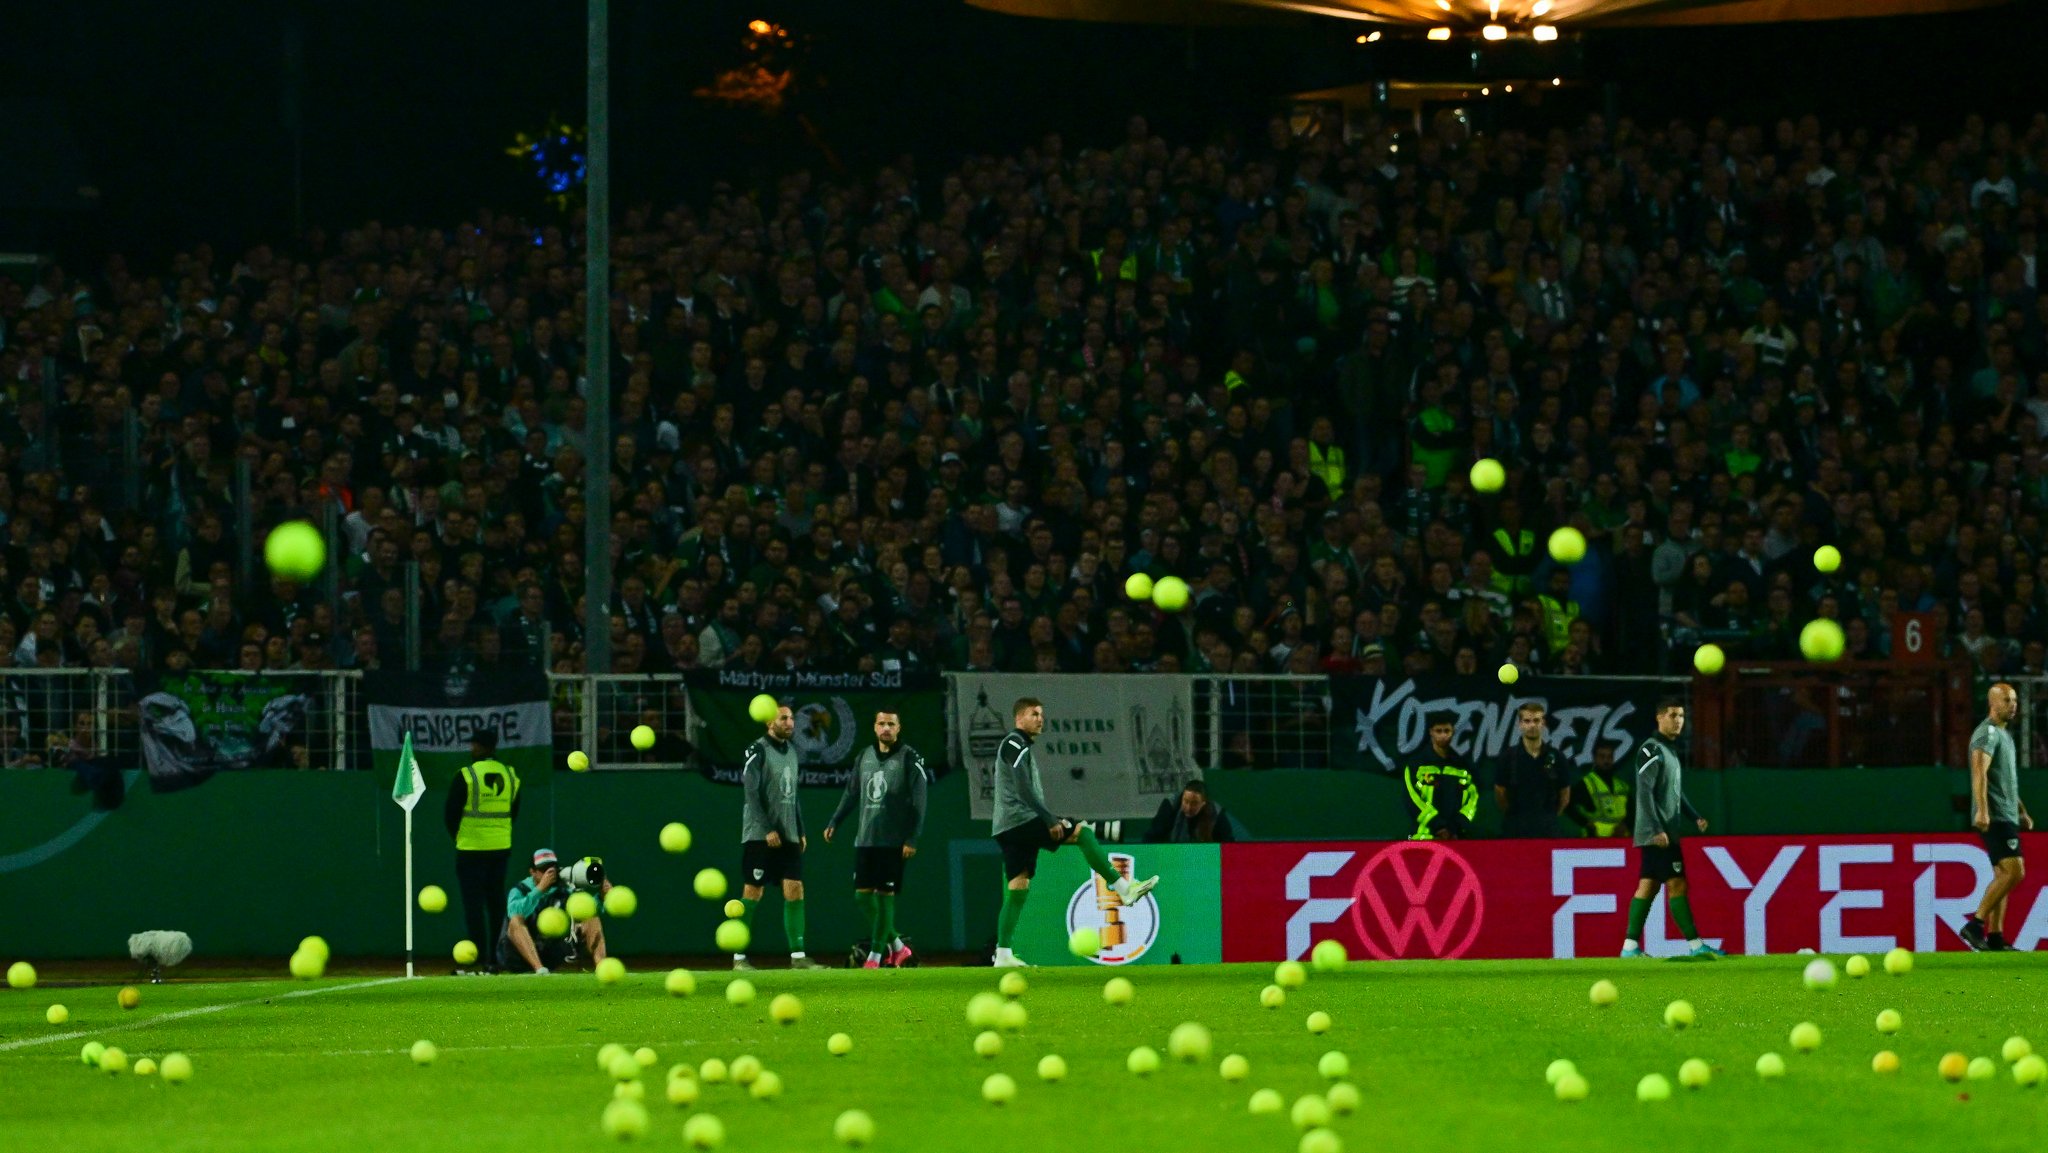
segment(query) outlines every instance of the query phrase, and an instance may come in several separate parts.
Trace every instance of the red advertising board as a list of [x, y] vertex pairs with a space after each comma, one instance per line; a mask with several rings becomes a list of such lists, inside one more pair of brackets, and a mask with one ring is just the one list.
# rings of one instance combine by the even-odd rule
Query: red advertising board
[[[1328, 938], [1342, 942], [1354, 958], [1536, 958], [1617, 955], [1637, 877], [1637, 853], [1622, 840], [1501, 840], [1457, 842], [1245, 843], [1222, 846], [1223, 960], [1266, 961], [1305, 957], [1315, 942]], [[1988, 856], [1974, 834], [1697, 838], [1685, 841], [1684, 856], [1694, 914], [1702, 935], [1730, 954], [1881, 952], [1900, 945], [1918, 952], [1964, 949], [1956, 932], [1993, 875]], [[2010, 896], [2005, 935], [2018, 949], [2033, 950], [2048, 939], [2048, 909], [2037, 870]], [[1644, 942], [1651, 955], [1673, 955], [1684, 948], [1660, 892]], [[2036, 861], [2048, 860], [2048, 835], [2026, 834], [2022, 851]]]

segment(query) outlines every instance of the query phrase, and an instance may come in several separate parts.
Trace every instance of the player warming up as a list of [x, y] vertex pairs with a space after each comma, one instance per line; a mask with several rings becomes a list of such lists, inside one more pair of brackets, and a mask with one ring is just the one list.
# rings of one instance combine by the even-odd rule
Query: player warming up
[[862, 968], [901, 967], [913, 954], [895, 930], [895, 903], [901, 889], [906, 864], [917, 852], [916, 843], [925, 818], [929, 775], [924, 758], [910, 745], [899, 743], [901, 725], [898, 713], [881, 709], [874, 717], [875, 745], [858, 754], [839, 806], [823, 830], [824, 841], [832, 843], [837, 827], [858, 809], [859, 824], [855, 839], [855, 898], [871, 928], [870, 947]]
[[1969, 916], [1959, 934], [1971, 949], [1979, 951], [2013, 951], [2002, 932], [2009, 895], [2025, 875], [2019, 832], [2033, 829], [2033, 821], [2019, 795], [2015, 745], [2007, 727], [2018, 711], [2016, 692], [2008, 683], [1993, 684], [1987, 695], [1988, 715], [1973, 732], [1969, 745], [1973, 827], [1979, 832], [1995, 872], [1977, 911]]
[[1041, 850], [1053, 851], [1068, 840], [1076, 843], [1090, 866], [1127, 906], [1134, 904], [1158, 884], [1156, 876], [1137, 883], [1119, 874], [1098, 842], [1091, 826], [1054, 817], [1046, 805], [1033, 745], [1045, 726], [1044, 710], [1038, 699], [1018, 698], [1013, 708], [1013, 727], [998, 747], [994, 769], [994, 806], [992, 832], [1002, 851], [1006, 884], [993, 963], [995, 967], [1023, 967], [1027, 964], [1013, 953], [1012, 946]]
[[1628, 932], [1621, 957], [1644, 957], [1641, 941], [1659, 882], [1664, 885], [1671, 912], [1695, 959], [1712, 959], [1724, 955], [1699, 937], [1690, 908], [1681, 847], [1686, 821], [1703, 833], [1709, 824], [1683, 795], [1681, 763], [1674, 745], [1685, 727], [1685, 707], [1681, 699], [1668, 697], [1657, 702], [1655, 717], [1657, 734], [1644, 740], [1637, 751], [1635, 844], [1641, 857], [1640, 878], [1629, 912]]
[[[743, 767], [742, 890], [743, 919], [749, 924], [769, 885], [779, 882], [783, 898], [783, 919], [793, 969], [816, 969], [825, 967], [807, 958], [804, 948], [805, 922], [802, 857], [807, 845], [798, 797], [799, 757], [791, 742], [794, 731], [793, 711], [784, 704], [767, 724], [765, 735], [747, 748]], [[735, 970], [753, 969], [744, 953], [734, 953]]]

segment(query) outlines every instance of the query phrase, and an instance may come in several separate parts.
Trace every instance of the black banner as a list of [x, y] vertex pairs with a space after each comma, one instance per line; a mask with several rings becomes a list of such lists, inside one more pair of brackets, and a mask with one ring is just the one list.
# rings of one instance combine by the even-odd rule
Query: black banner
[[1515, 710], [1526, 701], [1544, 703], [1548, 717], [1548, 742], [1580, 770], [1592, 765], [1595, 747], [1604, 742], [1614, 746], [1615, 761], [1620, 764], [1639, 741], [1654, 732], [1653, 705], [1663, 690], [1654, 681], [1545, 679], [1510, 688], [1488, 679], [1442, 675], [1413, 678], [1332, 676], [1331, 761], [1334, 768], [1393, 772], [1402, 756], [1420, 749], [1427, 741], [1426, 718], [1434, 712], [1451, 712], [1458, 720], [1452, 748], [1471, 759], [1483, 773], [1490, 773], [1494, 760], [1516, 740]]
[[168, 792], [197, 785], [221, 770], [309, 767], [305, 731], [317, 678], [280, 674], [198, 671], [163, 677], [137, 702], [144, 758], [154, 792]]

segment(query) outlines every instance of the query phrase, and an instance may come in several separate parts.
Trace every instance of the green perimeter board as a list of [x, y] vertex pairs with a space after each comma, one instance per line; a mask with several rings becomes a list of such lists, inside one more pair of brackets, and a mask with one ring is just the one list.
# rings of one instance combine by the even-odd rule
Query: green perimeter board
[[1150, 965], [1215, 963], [1221, 960], [1220, 848], [1215, 845], [1105, 846], [1120, 869], [1128, 857], [1131, 876], [1142, 879], [1156, 874], [1161, 880], [1151, 896], [1135, 905], [1114, 910], [1128, 940], [1121, 946], [1106, 945], [1099, 960], [1074, 957], [1069, 948], [1069, 933], [1082, 926], [1103, 929], [1106, 917], [1099, 905], [1117, 900], [1112, 895], [1100, 901], [1101, 887], [1077, 848], [1065, 847], [1051, 854], [1041, 853], [1026, 913], [1014, 943], [1015, 951], [1034, 965]]

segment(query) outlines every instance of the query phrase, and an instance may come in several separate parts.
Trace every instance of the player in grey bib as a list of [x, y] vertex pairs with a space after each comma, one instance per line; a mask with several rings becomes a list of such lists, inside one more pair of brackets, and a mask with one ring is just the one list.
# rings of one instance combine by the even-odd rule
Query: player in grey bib
[[925, 817], [929, 771], [923, 757], [911, 746], [899, 743], [901, 728], [899, 715], [892, 710], [877, 711], [874, 724], [876, 744], [858, 754], [839, 806], [823, 830], [824, 839], [831, 844], [837, 828], [857, 810], [860, 822], [855, 837], [855, 897], [872, 932], [862, 968], [902, 967], [913, 954], [895, 929], [895, 903], [901, 889], [906, 864], [917, 852], [916, 843]]
[[[783, 901], [783, 921], [793, 969], [823, 969], [804, 952], [805, 919], [803, 873], [803, 854], [808, 846], [799, 799], [800, 759], [792, 743], [794, 721], [792, 709], [784, 703], [766, 726], [766, 733], [746, 749], [742, 774], [742, 919], [749, 924], [769, 885], [779, 883]], [[753, 968], [744, 951], [734, 952], [734, 969], [745, 971]]]
[[2033, 821], [2019, 795], [2016, 748], [2008, 726], [2018, 713], [2017, 693], [2009, 684], [1993, 684], [1987, 695], [1988, 716], [1974, 731], [1968, 744], [1972, 803], [1972, 822], [1994, 867], [1993, 878], [1984, 891], [1979, 908], [1966, 921], [1959, 934], [1966, 945], [1977, 951], [2013, 951], [2003, 932], [2008, 896], [2025, 875], [2019, 834], [2033, 828]]

